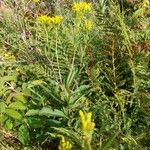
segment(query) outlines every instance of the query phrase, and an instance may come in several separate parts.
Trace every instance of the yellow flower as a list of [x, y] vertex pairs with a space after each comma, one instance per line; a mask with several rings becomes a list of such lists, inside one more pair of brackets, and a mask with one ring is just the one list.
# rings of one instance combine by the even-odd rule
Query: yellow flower
[[150, 4], [149, 0], [144, 0], [143, 3], [143, 7], [149, 7]]
[[10, 56], [7, 52], [4, 56], [6, 57], [6, 58]]
[[37, 3], [38, 2], [41, 0], [33, 0], [33, 2]]
[[49, 21], [49, 17], [46, 15], [41, 15], [43, 16], [39, 16], [37, 19], [38, 22], [42, 24], [47, 24]]
[[79, 113], [82, 126], [83, 131], [88, 134], [92, 132], [94, 130], [95, 124], [95, 123], [91, 121], [92, 116], [92, 112], [87, 113], [83, 113], [80, 109]]
[[72, 10], [78, 12], [87, 12], [91, 11], [92, 7], [92, 4], [91, 3], [81, 2], [77, 2], [79, 3], [74, 3], [72, 7]]
[[59, 150], [71, 150], [72, 146], [72, 145], [69, 141], [65, 140], [64, 136], [61, 136], [61, 138], [59, 146]]
[[16, 68], [16, 71], [19, 72], [21, 70], [18, 68]]
[[43, 16], [39, 16], [37, 19], [38, 22], [42, 24], [60, 24], [61, 20], [62, 22], [63, 17], [61, 16], [56, 16], [52, 17], [45, 15], [41, 15]]
[[51, 17], [51, 19], [52, 23], [56, 24], [60, 24], [61, 20], [62, 22], [63, 17], [61, 16], [53, 16], [55, 17]]
[[93, 22], [89, 20], [85, 20], [85, 27], [87, 30], [91, 30], [93, 27]]

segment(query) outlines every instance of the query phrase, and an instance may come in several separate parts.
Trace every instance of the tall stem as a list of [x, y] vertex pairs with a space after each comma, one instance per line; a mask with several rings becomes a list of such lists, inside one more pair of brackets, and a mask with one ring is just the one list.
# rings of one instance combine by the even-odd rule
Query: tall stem
[[56, 26], [56, 32], [55, 30], [56, 34], [56, 40], [55, 47], [55, 51], [57, 62], [58, 71], [59, 75], [60, 82], [62, 83], [62, 80], [60, 70], [59, 60], [58, 47], [58, 38], [57, 40], [58, 36], [58, 31]]

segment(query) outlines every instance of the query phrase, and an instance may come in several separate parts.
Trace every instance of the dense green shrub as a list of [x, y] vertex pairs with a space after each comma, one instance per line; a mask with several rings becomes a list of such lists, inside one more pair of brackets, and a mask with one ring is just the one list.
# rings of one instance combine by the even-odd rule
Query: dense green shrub
[[35, 2], [26, 0], [14, 3], [7, 1], [2, 4], [0, 12], [0, 44], [1, 48], [0, 53], [0, 121], [1, 125], [0, 129], [1, 149], [9, 146], [15, 149], [59, 149], [63, 150], [76, 149], [100, 149], [105, 150], [110, 149], [123, 150], [127, 149], [131, 150], [142, 149], [148, 150], [150, 147], [150, 112], [149, 108], [150, 100], [150, 34], [149, 1], [145, 1], [132, 4], [132, 9], [121, 11], [118, 5], [112, 0], [108, 2], [104, 0], [93, 3], [88, 3], [84, 2], [74, 3], [71, 1], [58, 1], [50, 3], [46, 1]]

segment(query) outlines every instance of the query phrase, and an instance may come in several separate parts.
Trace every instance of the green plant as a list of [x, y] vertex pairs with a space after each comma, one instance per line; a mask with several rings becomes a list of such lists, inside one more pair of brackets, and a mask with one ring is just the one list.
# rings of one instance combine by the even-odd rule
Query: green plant
[[[0, 122], [1, 124], [0, 133], [3, 137], [2, 144], [8, 145], [5, 141], [5, 135], [11, 132], [11, 137], [19, 144], [14, 148], [39, 149], [78, 149], [100, 149], [104, 150], [111, 149], [130, 149], [149, 149], [150, 124], [149, 105], [150, 76], [149, 55], [150, 38], [149, 33], [149, 17], [148, 15], [149, 3], [135, 3], [133, 8], [129, 10], [125, 10], [121, 12], [119, 6], [112, 0], [108, 2], [104, 1], [98, 1], [94, 3], [78, 2], [67, 1], [63, 2], [57, 1], [56, 2], [40, 1], [36, 3], [32, 1], [21, 1], [14, 4], [8, 0], [1, 6], [3, 7], [0, 11], [0, 44], [1, 48], [0, 53]], [[139, 4], [145, 5], [142, 9], [143, 13], [139, 15]], [[80, 120], [78, 115], [79, 110], [83, 110], [80, 114]], [[82, 112], [92, 112], [87, 114]]]

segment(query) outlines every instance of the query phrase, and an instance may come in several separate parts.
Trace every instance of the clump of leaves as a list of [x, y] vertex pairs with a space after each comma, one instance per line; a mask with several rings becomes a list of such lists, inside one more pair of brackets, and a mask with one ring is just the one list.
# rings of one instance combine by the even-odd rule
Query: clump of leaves
[[[57, 0], [56, 7], [53, 12], [53, 15], [48, 13], [47, 8], [40, 11], [43, 3], [42, 2], [34, 3], [33, 2], [27, 3], [20, 2], [19, 6], [17, 2], [13, 10], [15, 18], [17, 17], [19, 21], [15, 22], [8, 16], [0, 15], [2, 17], [0, 30], [1, 46], [7, 50], [2, 50], [0, 57], [0, 117], [2, 128], [13, 133], [15, 139], [18, 139], [23, 146], [29, 146], [34, 145], [38, 148], [48, 148], [53, 146], [54, 150], [58, 147], [60, 137], [64, 137], [66, 145], [68, 147], [67, 140], [69, 143], [69, 148], [81, 149], [85, 149], [85, 140], [80, 127], [79, 116], [78, 112], [81, 110], [88, 112], [92, 111], [95, 127], [90, 135], [90, 139], [91, 145], [87, 145], [89, 149], [144, 149], [149, 148], [149, 130], [150, 126], [149, 105], [150, 76], [149, 69], [149, 28], [147, 10], [148, 4], [141, 15], [138, 15], [138, 7], [127, 12], [121, 11], [118, 5], [112, 1], [108, 2], [102, 1], [93, 4], [79, 3], [81, 8], [78, 11], [72, 10], [73, 3], [67, 3], [63, 2], [63, 6]], [[39, 14], [51, 19], [57, 16], [62, 16], [62, 19], [57, 22], [43, 24], [36, 21]], [[84, 5], [90, 11], [79, 12]], [[7, 1], [6, 5], [11, 7], [10, 2]], [[33, 5], [33, 9], [27, 9]], [[21, 8], [27, 8], [26, 11]]]

